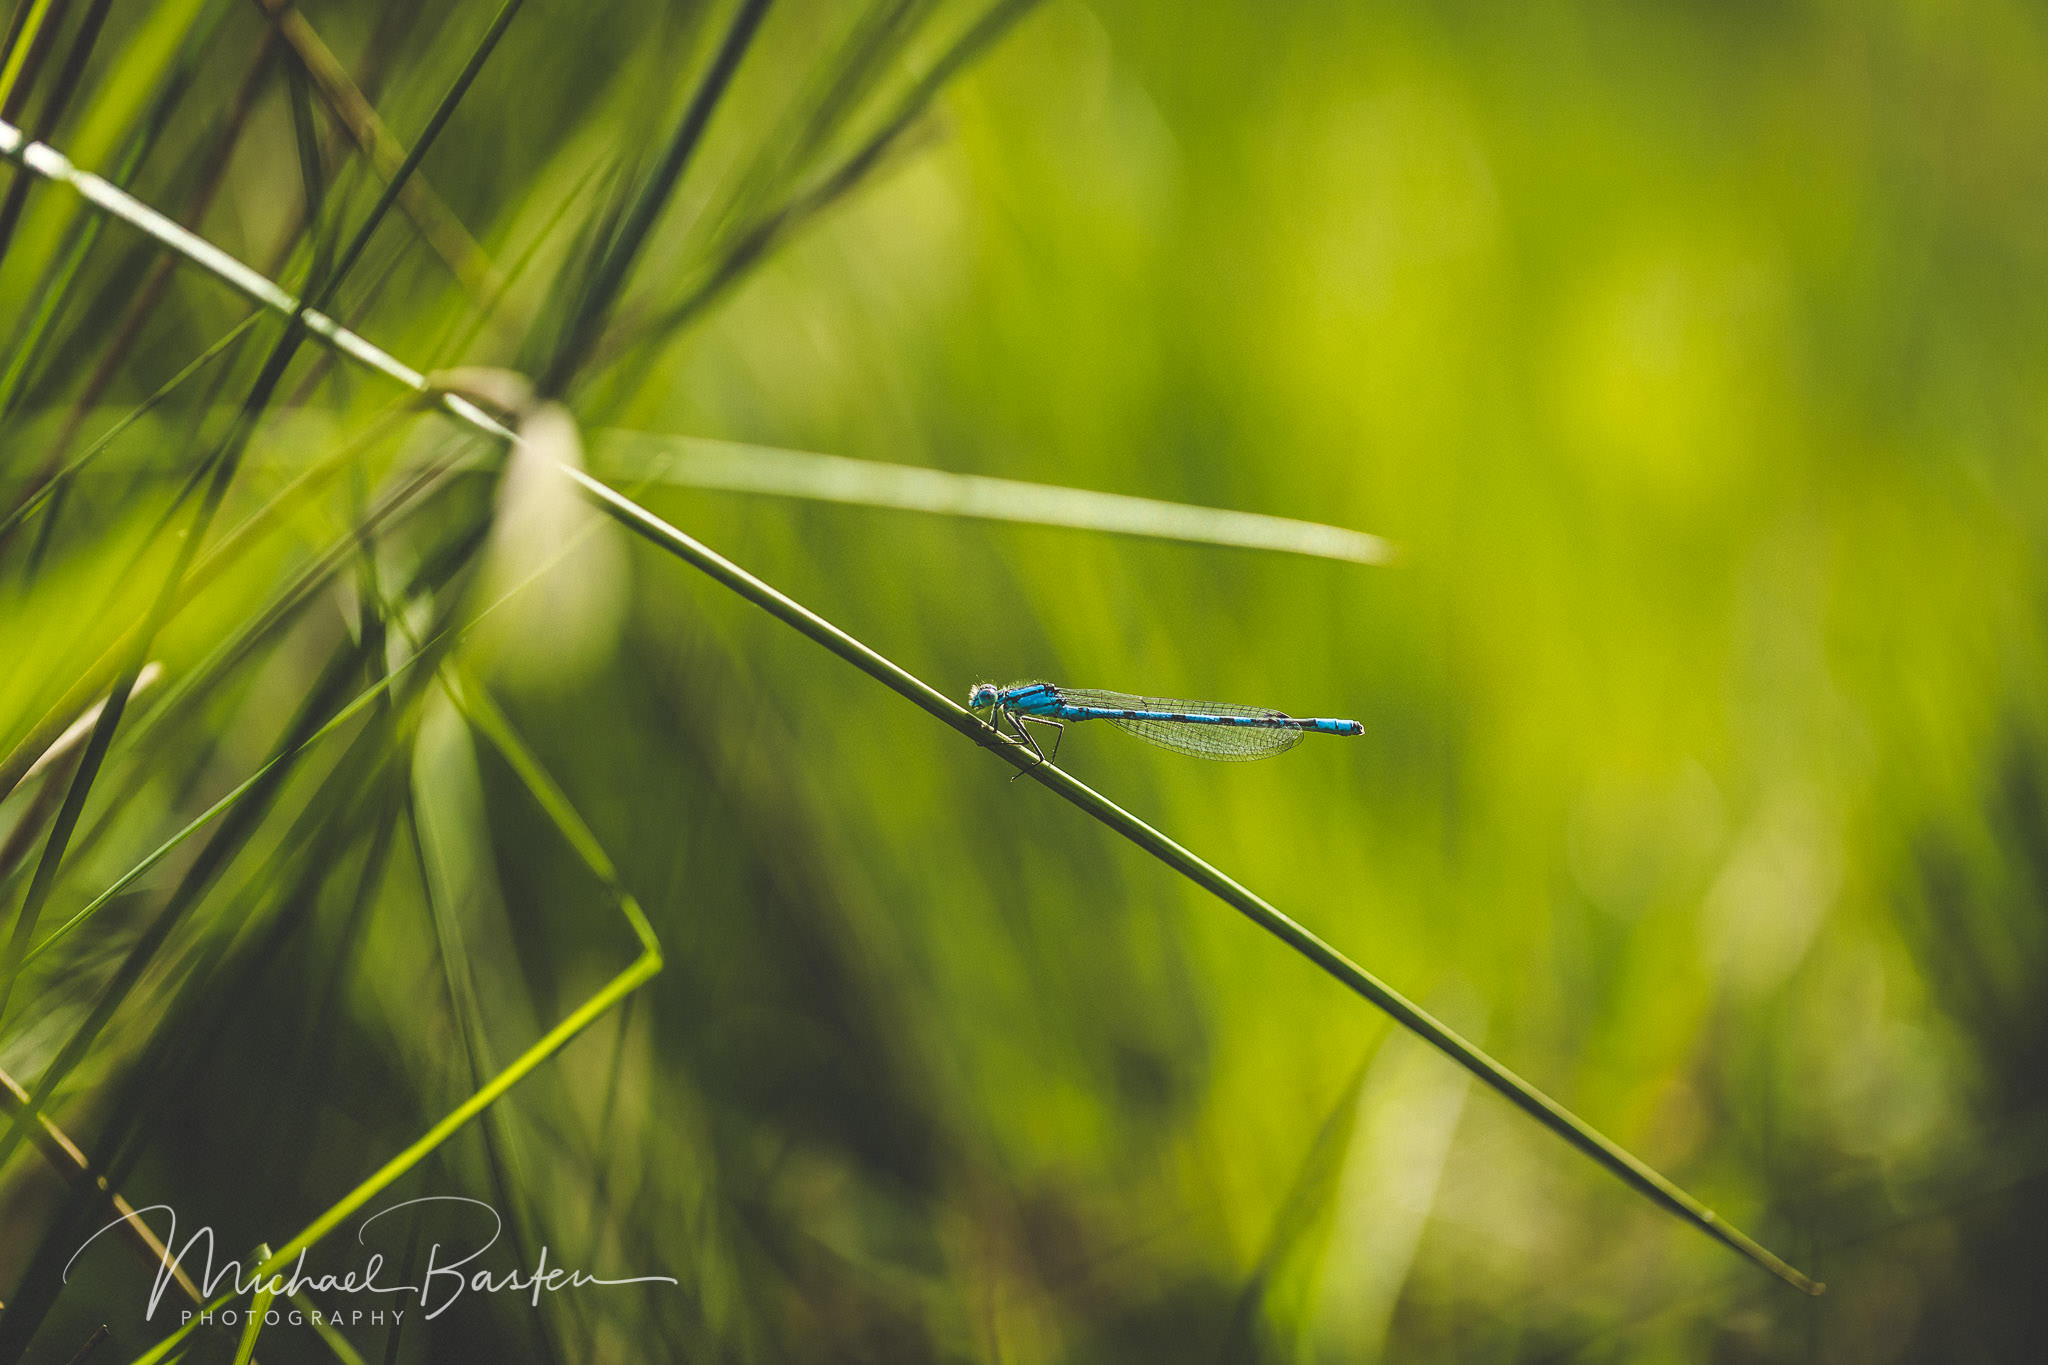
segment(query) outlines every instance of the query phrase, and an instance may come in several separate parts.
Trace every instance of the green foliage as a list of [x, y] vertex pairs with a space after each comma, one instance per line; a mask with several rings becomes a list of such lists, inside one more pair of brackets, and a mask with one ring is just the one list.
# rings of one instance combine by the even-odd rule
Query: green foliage
[[[1719, 8], [985, 4], [959, 0], [623, 6], [23, 0], [0, 69], [8, 118], [313, 302], [406, 366], [517, 370], [538, 383], [472, 395], [572, 466], [584, 431], [675, 433], [1369, 528], [1401, 547], [1392, 568], [1049, 527], [764, 498], [636, 466], [639, 500], [926, 680], [1028, 677], [1360, 716], [1368, 735], [1221, 772], [1085, 729], [1060, 754], [1079, 778], [1264, 894], [1832, 1287], [1810, 1303], [1666, 1219], [1238, 918], [797, 636], [598, 519], [570, 491], [120, 225], [9, 168], [0, 289], [0, 1068], [21, 1082], [0, 1126], [0, 1359], [67, 1360], [103, 1321], [126, 1360], [178, 1327], [179, 1290], [144, 1323], [150, 1267], [102, 1227], [110, 1189], [218, 1229], [221, 1257], [264, 1244], [339, 1266], [364, 1213], [423, 1194], [484, 1199], [505, 1219], [493, 1261], [680, 1282], [463, 1299], [397, 1329], [191, 1330], [192, 1359], [1002, 1359], [2023, 1359], [2039, 1341], [2048, 759], [2040, 579], [2038, 208], [2048, 37], [2032, 12]], [[385, 1219], [396, 1279], [475, 1230], [425, 1204]], [[825, 466], [765, 463], [787, 494]]]

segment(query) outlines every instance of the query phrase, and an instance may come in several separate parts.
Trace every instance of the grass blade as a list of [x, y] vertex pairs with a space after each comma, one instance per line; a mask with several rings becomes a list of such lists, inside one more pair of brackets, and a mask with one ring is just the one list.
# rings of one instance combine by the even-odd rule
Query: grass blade
[[834, 169], [760, 216], [731, 242], [707, 273], [690, 288], [680, 301], [653, 319], [630, 330], [614, 349], [630, 344], [639, 346], [643, 355], [651, 353], [650, 340], [667, 337], [696, 318], [801, 225], [835, 203], [869, 175], [901, 141], [940, 89], [979, 55], [1001, 38], [1038, 0], [998, 0], [934, 63], [900, 100], [892, 116]]
[[[415, 171], [469, 89], [525, 0], [506, 0], [493, 21], [409, 150], [389, 173], [384, 188], [345, 249], [334, 274], [337, 279], [346, 276], [368, 244], [382, 218], [405, 191]], [[477, 278], [468, 281], [483, 301], [503, 290], [506, 281], [492, 270], [480, 249], [476, 248]]]
[[0, 519], [0, 542], [52, 497], [59, 486], [76, 475], [102, 453], [129, 427], [146, 416], [194, 375], [231, 347], [262, 317], [261, 312], [252, 314], [201, 353], [136, 406], [121, 415], [101, 435], [70, 461], [47, 476], [39, 476], [13, 509]]
[[15, 108], [19, 102], [17, 87], [25, 71], [39, 56], [54, 32], [47, 22], [53, 0], [31, 0], [31, 4], [20, 13], [26, 14], [22, 25], [10, 33], [4, 68], [0, 66], [0, 107]]
[[723, 491], [753, 493], [1292, 553], [1383, 566], [1396, 556], [1392, 543], [1371, 534], [1313, 522], [1146, 498], [710, 439], [607, 430], [593, 443], [596, 460], [620, 477]]
[[1265, 1342], [1262, 1319], [1281, 1279], [1301, 1277], [1298, 1263], [1318, 1260], [1313, 1243], [1331, 1218], [1330, 1207], [1350, 1155], [1357, 1123], [1358, 1099], [1368, 1068], [1362, 1063], [1341, 1091], [1297, 1169], [1294, 1180], [1275, 1215], [1267, 1241], [1237, 1299], [1221, 1358], [1226, 1365], [1261, 1361], [1269, 1354], [1261, 1346], [1278, 1346], [1270, 1354], [1280, 1357], [1295, 1355], [1285, 1344]]
[[603, 255], [587, 290], [579, 300], [572, 325], [536, 388], [543, 396], [552, 396], [575, 373], [599, 337], [648, 236], [687, 167], [769, 8], [770, 0], [741, 0], [711, 65], [700, 82], [664, 152]]
[[[484, 252], [449, 208], [425, 182], [412, 175], [420, 157], [403, 152], [340, 63], [296, 6], [277, 0], [258, 0], [259, 7], [271, 20], [296, 59], [296, 66], [313, 84], [395, 198], [454, 277], [475, 296], [486, 297], [496, 289], [496, 275]], [[381, 202], [370, 222], [383, 211]]]

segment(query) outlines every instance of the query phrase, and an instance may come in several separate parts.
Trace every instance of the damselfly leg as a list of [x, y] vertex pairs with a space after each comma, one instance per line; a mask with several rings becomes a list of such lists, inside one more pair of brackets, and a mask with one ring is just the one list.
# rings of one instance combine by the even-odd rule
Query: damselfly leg
[[1050, 755], [1041, 754], [1042, 759], [1049, 762], [1055, 760], [1064, 734], [1065, 723], [1046, 717], [1023, 716], [1019, 718], [1028, 723], [1051, 727], [1055, 732], [1055, 738]]
[[[1022, 720], [1015, 712], [1003, 711], [1002, 715], [1008, 718], [1022, 745], [1030, 749], [1041, 763], [1045, 761], [1045, 757], [1038, 747], [1035, 741], [1023, 725]], [[1020, 778], [1025, 770], [1021, 768], [1010, 778], [1012, 782]]]
[[[1031, 750], [1041, 764], [1051, 761], [1038, 744], [1035, 738], [1026, 727], [1027, 723], [1049, 725], [1057, 732], [1053, 748], [1056, 755], [1064, 729], [1064, 724], [1046, 718], [1024, 715], [1017, 712], [1004, 710], [1002, 714], [1007, 717], [1022, 743]], [[1020, 769], [1011, 780], [1021, 777], [1024, 770]]]

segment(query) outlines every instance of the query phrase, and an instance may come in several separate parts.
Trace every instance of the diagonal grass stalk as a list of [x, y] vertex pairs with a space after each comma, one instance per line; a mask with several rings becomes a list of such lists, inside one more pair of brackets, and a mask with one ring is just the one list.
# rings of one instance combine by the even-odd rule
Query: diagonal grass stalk
[[[70, 302], [83, 266], [97, 242], [106, 219], [94, 216], [82, 229], [72, 232], [69, 246], [39, 284], [34, 312], [26, 321], [4, 373], [0, 375], [0, 413], [12, 413], [25, 389], [30, 370], [43, 357], [43, 348], [59, 316]], [[180, 48], [177, 68], [161, 85], [109, 178], [116, 184], [126, 185], [138, 172], [169, 123], [171, 113], [189, 89], [200, 64], [200, 58], [226, 14], [226, 5], [216, 5], [197, 23]]]
[[773, 251], [806, 221], [818, 215], [862, 182], [904, 138], [945, 84], [1010, 30], [1038, 0], [998, 0], [918, 78], [875, 132], [833, 169], [762, 214], [732, 241], [708, 272], [687, 291], [682, 299], [658, 316], [631, 329], [616, 343], [615, 349], [637, 344], [650, 355], [646, 342], [668, 337], [705, 311], [752, 266]]
[[[373, 224], [391, 199], [395, 198], [454, 277], [476, 297], [486, 297], [498, 288], [498, 277], [485, 252], [431, 187], [412, 174], [425, 147], [403, 151], [341, 64], [297, 7], [279, 0], [258, 0], [258, 7], [267, 15], [293, 54], [295, 68], [307, 77], [387, 186], [387, 195], [370, 217]], [[496, 24], [484, 48], [485, 56], [503, 27]]]
[[44, 36], [44, 26], [53, 0], [32, 0], [31, 6], [24, 11], [25, 19], [21, 26], [8, 35], [11, 45], [6, 54], [4, 66], [0, 66], [0, 106], [13, 101], [18, 83], [34, 49]]
[[[233, 529], [185, 574], [168, 609], [173, 616], [287, 510], [292, 499], [342, 471], [351, 453], [360, 450], [395, 414], [395, 409], [381, 417], [372, 429], [305, 471], [273, 499]], [[119, 637], [13, 749], [0, 758], [0, 799], [13, 790], [35, 758], [52, 744], [73, 715], [106, 690], [148, 622], [144, 620]], [[414, 486], [424, 486], [434, 473], [430, 466]]]
[[264, 314], [255, 311], [196, 357], [137, 405], [127, 411], [105, 431], [69, 462], [35, 484], [12, 510], [0, 517], [0, 541], [48, 501], [60, 484], [76, 475], [109, 447], [128, 428], [148, 414], [193, 376], [244, 336]]
[[1350, 990], [1382, 1010], [1658, 1206], [1702, 1230], [1803, 1292], [1817, 1295], [1824, 1287], [1725, 1221], [1691, 1195], [1465, 1039], [1292, 918], [1158, 830], [1052, 764], [1039, 762], [964, 708], [846, 632], [644, 508], [581, 471], [562, 470], [622, 525], [702, 572], [869, 675], [975, 743], [990, 751], [1252, 920]]
[[[344, 327], [321, 309], [303, 306], [300, 300], [267, 277], [97, 175], [77, 169], [60, 151], [29, 139], [13, 124], [0, 120], [0, 155], [51, 181], [69, 186], [95, 206], [146, 233], [160, 244], [201, 267], [256, 302], [298, 320], [307, 332], [375, 371], [417, 393], [429, 392], [423, 375]], [[439, 403], [453, 416], [489, 434], [507, 438], [511, 433], [481, 409], [458, 394], [442, 394]]]
[[[1265, 900], [1159, 831], [1053, 765], [1034, 762], [968, 711], [855, 638], [596, 479], [564, 467], [590, 498], [621, 523], [765, 610], [1054, 792], [1258, 924], [1349, 989], [1428, 1042], [1654, 1204], [1709, 1235], [1803, 1292], [1817, 1295], [1823, 1288], [1660, 1174]], [[310, 333], [416, 392], [429, 393], [425, 377], [297, 300], [266, 278], [99, 179], [78, 171], [54, 149], [28, 141], [13, 126], [0, 121], [0, 152], [44, 176], [70, 184], [97, 205], [135, 224], [268, 307], [298, 315]], [[326, 1234], [543, 1059], [531, 1050], [278, 1253], [285, 1260]], [[534, 1047], [554, 1050], [653, 973], [636, 962]], [[466, 398], [445, 391], [436, 395], [444, 411], [486, 434], [516, 442], [518, 436]], [[628, 900], [622, 906], [657, 968], [658, 953], [644, 919]], [[730, 35], [725, 53], [734, 64], [744, 47], [748, 8]], [[612, 295], [630, 262], [631, 250], [607, 260]], [[657, 196], [644, 195], [631, 225], [644, 230]], [[145, 1360], [162, 1360], [183, 1334], [163, 1342]], [[605, 307], [585, 312], [581, 325], [594, 328]]]
[[[232, 1365], [251, 1365], [256, 1342], [260, 1333], [264, 1318], [275, 1295], [275, 1288], [263, 1287], [256, 1290], [250, 1312], [246, 1315], [242, 1331]], [[266, 1258], [271, 1254], [267, 1244], [259, 1244], [253, 1252], [257, 1258]]]
[[[133, 1205], [110, 1185], [74, 1140], [47, 1115], [39, 1115], [32, 1139], [47, 1161], [69, 1183], [92, 1187], [103, 1197], [105, 1206], [120, 1218], [120, 1236], [136, 1250], [143, 1263], [154, 1268], [172, 1264], [171, 1278], [195, 1304], [203, 1299], [196, 1284], [162, 1241], [138, 1215]], [[17, 1110], [29, 1103], [29, 1094], [14, 1077], [0, 1070], [0, 1109]]]
[[707, 69], [701, 78], [657, 164], [643, 185], [597, 262], [592, 277], [582, 293], [561, 344], [535, 387], [542, 395], [553, 396], [581, 368], [591, 349], [595, 347], [644, 245], [687, 168], [770, 7], [771, 0], [741, 0]]

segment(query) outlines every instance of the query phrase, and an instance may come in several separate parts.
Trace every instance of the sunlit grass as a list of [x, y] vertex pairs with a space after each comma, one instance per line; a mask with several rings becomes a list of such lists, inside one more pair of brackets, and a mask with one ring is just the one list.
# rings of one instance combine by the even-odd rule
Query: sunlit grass
[[[6, 176], [0, 307], [0, 874], [8, 1212], [0, 1358], [67, 1357], [106, 1319], [123, 1358], [173, 1348], [133, 1312], [134, 1257], [58, 1272], [119, 1194], [221, 1222], [224, 1245], [312, 1246], [382, 1199], [459, 1190], [503, 1207], [512, 1254], [570, 1246], [619, 1271], [671, 1269], [680, 1292], [464, 1309], [375, 1339], [210, 1332], [199, 1349], [262, 1358], [647, 1358], [1552, 1358], [1578, 1351], [1864, 1356], [1974, 1320], [2011, 1345], [2025, 1318], [1980, 1310], [2027, 1260], [2025, 1235], [1954, 1201], [2035, 1184], [2040, 633], [2030, 614], [2034, 486], [2022, 474], [2032, 333], [2002, 308], [2030, 268], [2001, 253], [2025, 215], [1918, 161], [1846, 94], [1872, 52], [1935, 125], [1975, 28], [1943, 67], [1887, 20], [1579, 16], [1587, 49], [1548, 20], [1056, 6], [721, 4], [582, 18], [513, 3], [385, 10], [27, 0], [0, 63], [14, 126], [77, 159]], [[1367, 737], [1239, 776], [1107, 748], [1034, 773], [1084, 819], [946, 734], [1019, 762], [953, 701], [973, 677], [1031, 674], [1191, 695], [1334, 696]], [[1641, 1156], [1836, 1286], [1815, 1310], [1675, 1227], [1428, 1054], [1411, 1068], [1354, 1000], [1212, 908], [1221, 897], [1669, 1210], [1706, 1222]], [[697, 592], [536, 469], [564, 462], [625, 526], [738, 592]], [[1327, 944], [1436, 1003], [1596, 1127], [1544, 1098]], [[2021, 147], [2038, 119], [2027, 80], [1990, 81], [1980, 124]], [[1926, 256], [1898, 270], [1897, 203], [1919, 204]], [[1955, 261], [2006, 262], [1989, 297]], [[921, 706], [899, 708], [818, 644]]]

